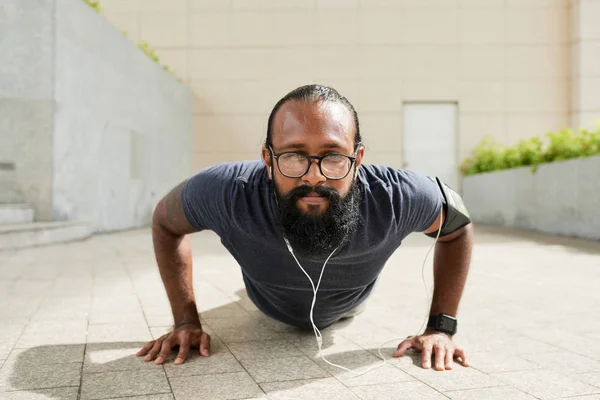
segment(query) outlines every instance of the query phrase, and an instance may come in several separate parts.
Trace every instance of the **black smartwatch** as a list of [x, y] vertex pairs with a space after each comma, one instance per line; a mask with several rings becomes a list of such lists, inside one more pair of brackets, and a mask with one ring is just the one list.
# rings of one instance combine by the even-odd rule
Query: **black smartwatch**
[[438, 331], [448, 334], [452, 336], [456, 334], [457, 330], [457, 320], [455, 317], [445, 314], [437, 314], [439, 315], [430, 316], [428, 321], [427, 328], [433, 328]]

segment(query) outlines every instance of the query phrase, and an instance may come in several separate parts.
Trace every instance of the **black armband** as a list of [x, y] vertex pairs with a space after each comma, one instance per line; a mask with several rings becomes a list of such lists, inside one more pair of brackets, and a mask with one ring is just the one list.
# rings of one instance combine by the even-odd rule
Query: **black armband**
[[[441, 237], [452, 233], [471, 223], [470, 216], [461, 196], [436, 177], [435, 179], [441, 191], [443, 199], [444, 220], [441, 231], [439, 235]], [[438, 230], [430, 233], [426, 233], [426, 235], [435, 238], [438, 236]]]

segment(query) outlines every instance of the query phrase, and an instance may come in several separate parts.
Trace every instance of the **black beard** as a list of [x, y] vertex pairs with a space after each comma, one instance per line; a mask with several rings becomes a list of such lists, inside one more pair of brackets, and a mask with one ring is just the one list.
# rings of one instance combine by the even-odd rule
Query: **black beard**
[[[277, 214], [278, 221], [296, 254], [305, 258], [325, 258], [337, 248], [347, 244], [357, 229], [359, 218], [359, 208], [361, 196], [357, 181], [353, 179], [353, 183], [346, 196], [342, 198], [336, 190], [321, 186], [314, 188], [307, 185], [295, 188], [285, 195], [281, 195], [275, 186], [274, 191], [278, 201]], [[314, 193], [328, 199], [328, 207], [325, 212], [317, 215], [304, 214], [297, 206], [297, 200], [311, 193]]]

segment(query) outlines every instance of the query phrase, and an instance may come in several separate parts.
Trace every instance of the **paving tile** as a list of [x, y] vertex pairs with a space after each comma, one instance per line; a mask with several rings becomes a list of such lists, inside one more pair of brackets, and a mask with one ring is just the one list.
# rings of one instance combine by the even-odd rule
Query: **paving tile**
[[46, 320], [69, 320], [84, 319], [88, 317], [91, 299], [91, 295], [88, 294], [80, 297], [48, 297], [42, 302], [38, 311], [33, 315], [32, 320], [37, 320], [41, 321]]
[[394, 400], [398, 399], [407, 400], [447, 400], [447, 397], [421, 382], [415, 381], [407, 382], [351, 387], [352, 391], [362, 400]]
[[355, 400], [360, 398], [338, 381], [332, 378], [325, 379], [311, 380], [302, 380], [287, 382], [278, 382], [262, 383], [261, 387], [267, 394], [269, 399], [282, 400], [293, 400], [297, 399], [308, 400], [321, 400], [325, 399], [338, 400]]
[[80, 382], [80, 376], [82, 363], [48, 364], [40, 365], [33, 363], [22, 363], [17, 360], [16, 362], [6, 362], [0, 371], [0, 392], [5, 391], [13, 391], [36, 389], [42, 389], [72, 386], [78, 386]]
[[0, 343], [15, 342], [17, 341], [25, 329], [26, 324], [0, 324]]
[[225, 318], [208, 318], [204, 317], [204, 321], [210, 325], [213, 329], [217, 331], [221, 330], [234, 329], [254, 329], [258, 327], [266, 327], [262, 324], [260, 319], [246, 313], [245, 315], [235, 317]]
[[124, 397], [114, 398], [109, 399], [111, 400], [174, 400], [174, 399], [173, 395], [169, 393], [152, 395], [136, 396]]
[[147, 343], [143, 342], [132, 343], [91, 343], [87, 345], [83, 368], [83, 373], [92, 373], [139, 370], [150, 371], [160, 370], [162, 368], [150, 362], [144, 362], [143, 357], [136, 356], [136, 353]]
[[61, 345], [51, 346], [53, 345], [19, 349], [14, 349], [7, 361], [12, 364], [36, 364], [43, 365], [69, 363], [81, 363], [83, 360], [85, 344], [76, 344], [72, 345]]
[[510, 372], [494, 374], [492, 376], [523, 391], [543, 400], [548, 399], [556, 399], [562, 397], [567, 397], [598, 393], [598, 388], [584, 383], [578, 380], [556, 372], [547, 370], [536, 370], [532, 371]]
[[582, 374], [572, 375], [572, 377], [573, 377], [596, 387], [600, 388], [600, 373], [590, 373], [586, 374]]
[[488, 374], [492, 373], [516, 371], [538, 369], [542, 367], [534, 362], [536, 355], [533, 356], [532, 361], [528, 361], [525, 356], [519, 356], [507, 355], [494, 352], [486, 352], [482, 353], [478, 353], [468, 354], [469, 362], [472, 367]]
[[257, 309], [256, 311], [248, 311], [248, 314], [254, 318], [259, 321], [259, 324], [268, 328], [276, 332], [289, 333], [296, 332], [300, 330], [295, 327], [276, 320], [272, 318], [267, 316]]
[[20, 338], [15, 347], [18, 348], [26, 348], [42, 346], [46, 345], [79, 344], [85, 343], [87, 327], [87, 320], [81, 319], [69, 321], [32, 321], [27, 327]]
[[248, 317], [249, 313], [237, 303], [231, 303], [206, 311], [202, 312], [201, 315], [203, 318], [208, 320], [211, 319], [231, 318]]
[[[322, 348], [321, 350], [323, 355], [327, 356], [333, 354], [351, 351], [359, 351], [363, 349], [353, 342], [338, 334], [333, 334], [330, 332], [325, 332], [323, 337]], [[312, 358], [319, 358], [319, 348], [314, 333], [310, 332], [293, 332], [285, 335], [286, 340], [290, 340], [302, 353]]]
[[146, 318], [148, 326], [152, 327], [173, 326], [174, 322], [172, 314], [150, 315], [149, 316], [146, 312]]
[[152, 395], [137, 396], [123, 397], [115, 398], [111, 398], [111, 400], [174, 400], [174, 399], [173, 395], [169, 393]]
[[534, 362], [545, 368], [568, 374], [581, 374], [589, 372], [600, 372], [600, 362], [568, 351], [564, 351], [560, 352], [524, 355], [522, 357], [527, 360]]
[[81, 400], [102, 399], [106, 398], [132, 396], [151, 395], [166, 393], [170, 393], [170, 388], [167, 379], [163, 370], [151, 371], [144, 371], [136, 370], [134, 371], [126, 371], [99, 373], [84, 373], [82, 379]]
[[542, 339], [538, 340], [517, 334], [509, 333], [502, 335], [496, 332], [491, 334], [487, 331], [477, 332], [479, 331], [466, 332], [462, 337], [462, 342], [456, 342], [464, 348], [467, 354], [478, 352], [490, 352], [511, 355], [536, 354], [561, 351], [561, 348], [545, 343]]
[[142, 308], [136, 295], [131, 295], [127, 297], [122, 296], [113, 298], [111, 297], [93, 298], [90, 307], [90, 313], [142, 313]]
[[445, 395], [449, 397], [453, 400], [478, 400], [482, 399], [489, 400], [534, 400], [537, 398], [515, 388], [507, 386], [501, 386], [499, 387], [493, 387], [477, 389], [445, 392]]
[[261, 389], [246, 372], [240, 372], [238, 373], [232, 373], [205, 375], [199, 377], [195, 376], [172, 378], [169, 379], [174, 395], [177, 400], [197, 400], [200, 393], [203, 398], [214, 400], [237, 399], [251, 398], [264, 396], [264, 392]]
[[105, 343], [128, 342], [146, 342], [152, 340], [149, 328], [145, 325], [119, 324], [108, 324], [104, 325], [90, 325], [88, 329], [87, 342], [90, 343]]
[[356, 322], [352, 325], [348, 325], [336, 332], [339, 334], [364, 349], [374, 349], [376, 350], [384, 344], [388, 346], [397, 346], [403, 339], [393, 332], [388, 329], [368, 323], [362, 324], [356, 324]]
[[4, 360], [5, 359], [9, 356], [15, 345], [14, 341], [13, 343], [8, 342], [10, 343], [0, 343], [0, 359]]
[[73, 400], [77, 400], [79, 387], [77, 385], [72, 387], [65, 387], [49, 389], [36, 389], [24, 391], [19, 391], [5, 392], [0, 394], [2, 400]]
[[305, 356], [300, 357], [288, 357], [276, 359], [268, 359], [265, 363], [265, 359], [247, 359], [239, 361], [254, 379], [258, 383], [268, 382], [298, 380], [328, 377], [332, 376], [328, 372], [321, 368], [314, 362]]
[[414, 378], [397, 368], [385, 363], [379, 358], [364, 350], [341, 353], [325, 356], [326, 360], [332, 363], [346, 368], [355, 372], [350, 372], [327, 363], [321, 359], [317, 359], [316, 363], [339, 380], [345, 385], [350, 387], [354, 386], [412, 381]]
[[305, 355], [294, 345], [292, 341], [286, 340], [265, 340], [263, 341], [244, 342], [236, 343], [230, 343], [228, 346], [229, 349], [238, 360], [251, 359], [265, 359], [301, 356]]
[[[455, 363], [452, 370], [438, 371], [431, 369], [423, 369], [420, 363], [420, 356], [414, 358], [408, 363], [395, 365], [408, 374], [432, 387], [433, 388], [442, 392], [454, 390], [462, 390], [489, 387], [502, 385], [502, 382], [478, 370], [468, 367], [464, 367]], [[418, 362], [417, 366], [413, 362]]]
[[143, 313], [116, 313], [98, 312], [94, 312], [89, 317], [89, 325], [108, 324], [126, 324], [141, 325], [145, 325], [146, 323]]
[[218, 338], [211, 338], [211, 349], [209, 357], [204, 357], [199, 354], [199, 350], [196, 348], [191, 349], [186, 360], [183, 364], [175, 365], [173, 362], [177, 355], [177, 351], [172, 351], [164, 365], [165, 370], [169, 378], [176, 377], [222, 373], [237, 372], [242, 372], [244, 369], [223, 343]]
[[278, 339], [285, 339], [285, 334], [279, 332], [275, 332], [267, 328], [261, 327], [257, 327], [254, 329], [248, 330], [235, 328], [231, 329], [214, 329], [214, 331], [226, 344], [230, 343]]

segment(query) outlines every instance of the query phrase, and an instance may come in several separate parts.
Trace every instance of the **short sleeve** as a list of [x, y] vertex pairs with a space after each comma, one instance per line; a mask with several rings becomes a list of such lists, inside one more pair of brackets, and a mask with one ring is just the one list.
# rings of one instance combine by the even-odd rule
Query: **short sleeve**
[[207, 168], [193, 175], [185, 184], [182, 193], [182, 204], [185, 215], [192, 226], [200, 231], [203, 230], [210, 230], [220, 233], [230, 225], [231, 221], [231, 208], [235, 187], [235, 180], [233, 177], [232, 167], [224, 164]]
[[399, 208], [400, 212], [398, 224], [398, 231], [404, 236], [414, 232], [422, 232], [429, 228], [435, 221], [441, 210], [442, 206], [442, 195], [435, 180], [431, 178], [412, 171], [402, 171], [403, 177], [397, 189], [400, 191], [399, 200], [401, 203]]

